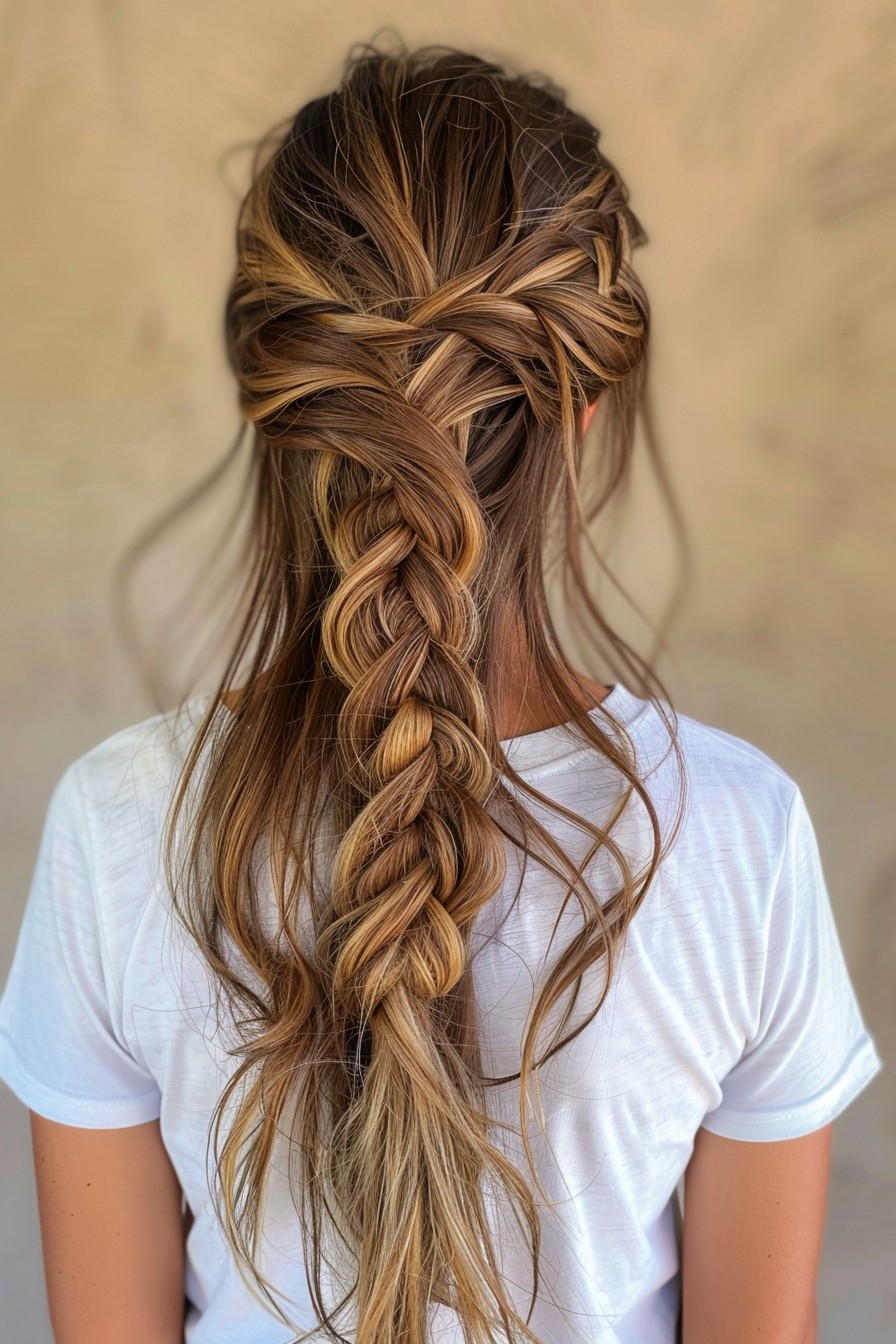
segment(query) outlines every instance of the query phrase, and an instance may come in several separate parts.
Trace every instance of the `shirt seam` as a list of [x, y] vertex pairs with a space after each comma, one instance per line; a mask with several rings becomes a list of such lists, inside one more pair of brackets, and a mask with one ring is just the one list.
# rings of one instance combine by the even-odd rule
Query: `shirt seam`
[[800, 795], [799, 786], [792, 780], [793, 788], [786, 816], [784, 840], [778, 859], [771, 887], [771, 895], [766, 923], [763, 953], [763, 970], [756, 1013], [756, 1028], [745, 1043], [742, 1057], [756, 1040], [761, 1025], [762, 1009], [769, 970], [769, 952], [775, 912], [775, 907], [785, 863], [791, 848], [793, 821], [797, 799]]
[[81, 781], [77, 769], [72, 766], [72, 778], [76, 796], [77, 810], [83, 822], [87, 863], [87, 877], [93, 913], [93, 920], [101, 953], [101, 968], [106, 1010], [113, 1036], [122, 1050], [132, 1056], [131, 1051], [116, 1027], [116, 1022], [121, 1020], [123, 1004], [115, 1003], [116, 1012], [112, 1011], [113, 1004], [110, 995], [110, 979], [115, 994], [120, 995], [120, 986], [117, 985], [115, 971], [105, 929], [100, 914], [95, 876], [95, 848], [94, 835]]
[[[536, 763], [530, 766], [514, 767], [517, 774], [526, 779], [560, 773], [568, 767], [576, 763], [595, 751], [593, 744], [587, 743], [579, 746], [572, 746], [569, 752], [563, 756], [540, 764]], [[649, 702], [644, 704], [628, 722], [622, 725], [626, 731], [635, 726], [651, 707]], [[513, 766], [512, 756], [509, 763]], [[525, 737], [517, 740], [525, 741]]]

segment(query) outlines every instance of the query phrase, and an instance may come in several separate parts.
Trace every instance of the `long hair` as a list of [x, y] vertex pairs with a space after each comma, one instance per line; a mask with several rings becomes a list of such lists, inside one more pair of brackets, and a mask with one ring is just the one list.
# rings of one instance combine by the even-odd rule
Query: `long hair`
[[[527, 1236], [539, 1285], [539, 1196], [547, 1200], [526, 1136], [530, 1078], [592, 1020], [606, 998], [624, 935], [678, 829], [664, 839], [629, 733], [611, 713], [590, 712], [549, 611], [546, 556], [559, 539], [566, 584], [635, 684], [665, 712], [661, 682], [606, 622], [586, 583], [585, 447], [576, 417], [599, 397], [601, 506], [626, 477], [646, 363], [650, 308], [630, 258], [645, 236], [619, 174], [598, 146], [599, 132], [542, 76], [512, 76], [493, 63], [445, 46], [386, 51], [365, 43], [349, 55], [338, 89], [310, 101], [260, 143], [238, 219], [236, 269], [226, 304], [226, 338], [243, 420], [252, 433], [251, 560], [246, 572], [247, 611], [231, 656], [184, 761], [167, 819], [165, 865], [176, 913], [198, 947], [237, 1029], [234, 1062], [211, 1123], [217, 1214], [244, 1281], [292, 1325], [257, 1263], [267, 1176], [284, 1141], [310, 1291], [326, 1337], [342, 1340], [320, 1279], [328, 1228], [351, 1259], [356, 1344], [424, 1344], [431, 1303], [454, 1309], [471, 1344], [537, 1338], [505, 1293], [490, 1222], [494, 1199], [508, 1200]], [[497, 1079], [484, 1075], [476, 1022], [471, 928], [506, 880], [510, 849], [546, 867], [581, 904], [583, 925], [534, 999], [521, 1041], [519, 1073]], [[507, 650], [521, 644], [551, 722], [566, 722], [619, 779], [618, 801], [605, 826], [560, 807], [512, 768], [497, 728]], [[538, 1033], [556, 1001], [603, 960], [606, 984], [589, 1018], [560, 1040], [573, 1004], [537, 1061]], [[517, 1080], [529, 1176], [503, 1152], [487, 1089]], [[635, 793], [643, 800], [654, 839], [650, 860], [636, 872], [611, 832]], [[589, 837], [586, 859], [575, 864], [527, 804], [528, 797], [574, 821]], [[617, 890], [594, 893], [585, 871], [601, 848], [618, 866]], [[234, 705], [224, 698], [250, 648], [249, 677]]]

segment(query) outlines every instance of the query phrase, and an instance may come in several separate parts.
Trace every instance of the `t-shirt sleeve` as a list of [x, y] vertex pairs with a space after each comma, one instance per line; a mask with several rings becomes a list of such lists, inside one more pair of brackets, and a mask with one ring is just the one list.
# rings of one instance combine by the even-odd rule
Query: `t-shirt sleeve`
[[757, 1029], [736, 1064], [721, 1081], [722, 1101], [703, 1118], [703, 1127], [724, 1137], [754, 1141], [789, 1139], [820, 1129], [841, 1113], [883, 1068], [874, 1041], [865, 1026], [844, 957], [824, 877], [816, 836], [801, 792], [797, 789], [790, 807], [783, 858], [771, 906]]
[[80, 1127], [115, 1128], [141, 1123], [159, 1116], [161, 1095], [155, 1080], [123, 1045], [114, 1028], [110, 1000], [113, 976], [97, 908], [88, 823], [75, 764], [69, 766], [56, 785], [47, 810], [36, 862], [8, 978], [0, 1002], [0, 1077], [28, 1108], [49, 1119]]

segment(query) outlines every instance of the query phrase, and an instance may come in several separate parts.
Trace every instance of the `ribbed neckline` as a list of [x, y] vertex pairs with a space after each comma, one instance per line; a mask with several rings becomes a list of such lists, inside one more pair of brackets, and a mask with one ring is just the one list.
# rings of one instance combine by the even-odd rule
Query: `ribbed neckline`
[[[583, 743], [573, 722], [568, 722], [519, 736], [501, 740], [501, 745], [509, 763], [518, 774], [528, 774], [549, 767], [553, 770], [592, 748], [587, 744]], [[621, 683], [616, 681], [602, 701], [588, 710], [588, 717], [599, 726], [605, 726], [602, 721], [608, 711], [613, 719], [628, 729], [648, 707], [650, 702], [636, 696]]]
[[[573, 722], [567, 722], [502, 740], [500, 744], [509, 763], [517, 773], [527, 775], [548, 768], [555, 770], [592, 748], [582, 741]], [[598, 726], [607, 726], [603, 721], [609, 713], [611, 732], [614, 720], [628, 729], [649, 706], [650, 702], [636, 696], [621, 683], [615, 682], [603, 700], [589, 709], [588, 715]], [[206, 690], [194, 698], [206, 705], [214, 693]], [[225, 704], [221, 701], [216, 709], [219, 714], [230, 714]]]

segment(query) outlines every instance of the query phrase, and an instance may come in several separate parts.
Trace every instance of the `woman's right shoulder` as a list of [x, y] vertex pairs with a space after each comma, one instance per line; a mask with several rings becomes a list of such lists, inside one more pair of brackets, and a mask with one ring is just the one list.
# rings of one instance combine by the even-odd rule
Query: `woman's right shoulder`
[[184, 700], [175, 707], [132, 722], [104, 737], [70, 761], [61, 774], [56, 787], [57, 792], [79, 794], [82, 808], [106, 845], [111, 842], [118, 849], [135, 832], [145, 841], [148, 827], [161, 820], [211, 698], [207, 692], [201, 692]]

